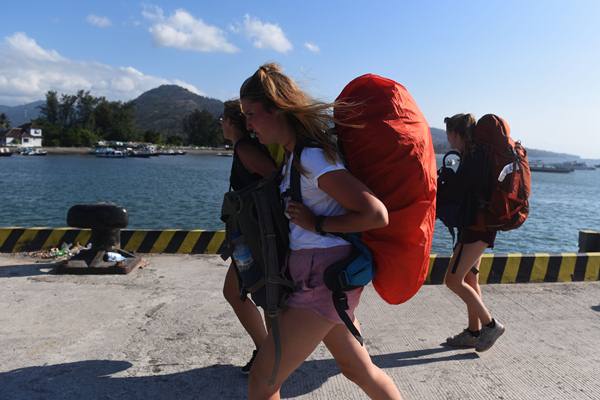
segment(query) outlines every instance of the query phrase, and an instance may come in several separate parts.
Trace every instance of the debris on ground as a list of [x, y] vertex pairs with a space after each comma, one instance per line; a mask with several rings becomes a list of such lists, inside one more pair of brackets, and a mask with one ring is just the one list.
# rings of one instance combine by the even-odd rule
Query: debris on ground
[[86, 246], [77, 243], [73, 247], [71, 243], [63, 243], [60, 248], [55, 247], [53, 248], [41, 250], [30, 252], [25, 253], [27, 256], [36, 258], [47, 259], [51, 259], [57, 261], [66, 260], [78, 254], [82, 250], [86, 249], [87, 250], [91, 249], [91, 242]]

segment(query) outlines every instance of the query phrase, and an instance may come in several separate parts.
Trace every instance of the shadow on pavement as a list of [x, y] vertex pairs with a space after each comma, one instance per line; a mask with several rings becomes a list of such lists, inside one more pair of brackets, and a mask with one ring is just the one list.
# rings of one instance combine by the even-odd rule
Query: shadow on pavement
[[0, 266], [0, 278], [25, 277], [30, 276], [47, 275], [52, 274], [52, 270], [54, 269], [54, 265], [51, 263], [39, 263], [37, 264], [32, 264], [10, 265]]
[[[126, 361], [102, 360], [89, 360], [70, 363], [22, 368], [6, 372], [0, 373], [0, 399], [26, 400], [39, 399], [52, 399], [75, 400], [96, 398], [101, 399], [133, 399], [156, 400], [169, 398], [176, 399], [235, 399], [246, 398], [247, 388], [247, 378], [241, 374], [237, 366], [220, 364], [171, 374], [140, 376], [109, 376], [129, 370], [133, 365]], [[306, 361], [283, 385], [281, 393], [283, 398], [294, 397], [309, 393], [319, 388], [330, 378], [340, 373], [334, 359]], [[465, 353], [453, 354], [440, 357], [424, 357], [434, 354], [450, 351], [444, 347], [423, 350], [411, 351], [373, 356], [374, 363], [383, 369], [403, 367], [442, 361], [463, 360], [478, 358], [475, 353]], [[152, 374], [151, 369], [160, 373], [160, 365], [148, 366], [148, 374]]]
[[[291, 375], [283, 386], [281, 391], [282, 397], [296, 397], [313, 391], [317, 389], [330, 378], [341, 373], [333, 359], [326, 360], [312, 360], [305, 362]], [[397, 368], [446, 361], [455, 361], [476, 359], [480, 357], [474, 351], [466, 353], [456, 353], [439, 357], [425, 357], [430, 355], [452, 351], [456, 351], [456, 349], [441, 347], [436, 348], [410, 351], [372, 356], [373, 363], [383, 369]]]
[[0, 373], [0, 398], [17, 400], [46, 399], [76, 400], [85, 399], [146, 399], [150, 400], [169, 399], [237, 399], [246, 397], [247, 379], [239, 373], [239, 368], [231, 365], [218, 365], [171, 374], [128, 377], [110, 377], [109, 375], [124, 371], [132, 367], [131, 363], [124, 361], [98, 360], [90, 360], [70, 363], [24, 368], [2, 373]]

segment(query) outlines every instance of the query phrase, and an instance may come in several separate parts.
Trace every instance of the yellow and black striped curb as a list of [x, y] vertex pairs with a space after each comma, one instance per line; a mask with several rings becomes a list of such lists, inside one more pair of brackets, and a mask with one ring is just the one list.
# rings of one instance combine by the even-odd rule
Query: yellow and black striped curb
[[[131, 252], [148, 253], [191, 254], [218, 254], [225, 237], [224, 231], [182, 230], [121, 230], [121, 248]], [[65, 243], [86, 245], [91, 237], [91, 230], [87, 229], [67, 228], [0, 228], [0, 253], [26, 252], [42, 250], [58, 247]]]
[[[546, 253], [524, 254], [519, 253], [503, 254], [484, 254], [480, 267], [480, 283], [566, 282], [577, 281], [600, 281], [600, 252], [597, 253], [570, 253], [552, 254]], [[128, 251], [142, 253], [188, 254], [219, 254], [225, 237], [224, 231], [182, 230], [121, 230], [121, 247]], [[92, 233], [89, 229], [61, 228], [0, 228], [0, 253], [7, 253], [33, 251], [58, 247], [63, 243], [78, 243], [86, 245]], [[429, 273], [426, 284], [442, 284], [450, 260], [450, 256], [431, 255]]]
[[[600, 252], [591, 253], [567, 253], [553, 254], [545, 253], [523, 254], [519, 253], [499, 254], [484, 254], [481, 261], [479, 282], [483, 284], [508, 283], [545, 282], [600, 281]], [[450, 256], [431, 255], [429, 273], [426, 283], [431, 284], [438, 284], [443, 283], [445, 274], [450, 260]]]

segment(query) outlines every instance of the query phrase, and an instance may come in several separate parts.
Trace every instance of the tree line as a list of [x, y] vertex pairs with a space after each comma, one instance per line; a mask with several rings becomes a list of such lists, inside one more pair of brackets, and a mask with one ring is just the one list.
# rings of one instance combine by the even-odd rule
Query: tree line
[[164, 135], [160, 132], [150, 130], [142, 131], [136, 128], [135, 121], [135, 102], [110, 101], [103, 97], [92, 96], [89, 91], [80, 90], [75, 95], [65, 94], [58, 95], [56, 91], [47, 91], [45, 104], [40, 107], [40, 116], [32, 122], [36, 128], [41, 128], [43, 132], [43, 145], [71, 147], [78, 146], [91, 146], [101, 140], [114, 141], [135, 141], [175, 145], [217, 146], [223, 143], [221, 127], [217, 120], [208, 112], [204, 110], [196, 110], [186, 116], [181, 122], [181, 135]]
[[8, 117], [5, 113], [0, 113], [0, 129], [7, 129], [11, 127], [10, 121]]

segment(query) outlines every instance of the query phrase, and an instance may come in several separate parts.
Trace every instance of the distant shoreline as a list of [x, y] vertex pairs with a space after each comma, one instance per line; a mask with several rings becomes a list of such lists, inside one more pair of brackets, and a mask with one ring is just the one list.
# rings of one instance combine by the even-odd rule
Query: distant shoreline
[[[47, 151], [48, 154], [59, 155], [87, 155], [94, 149], [89, 147], [43, 147], [42, 149]], [[221, 153], [232, 153], [232, 150], [220, 148], [201, 149], [187, 148], [180, 148], [188, 153], [186, 154], [203, 155], [215, 155]]]

